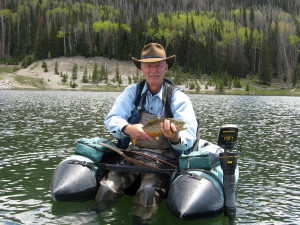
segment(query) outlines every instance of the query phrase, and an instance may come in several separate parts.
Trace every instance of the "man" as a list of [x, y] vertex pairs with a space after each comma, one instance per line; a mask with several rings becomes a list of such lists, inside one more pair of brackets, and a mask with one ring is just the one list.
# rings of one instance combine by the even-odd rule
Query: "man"
[[[196, 140], [196, 135], [197, 123], [191, 102], [185, 94], [179, 90], [174, 88], [169, 89], [171, 85], [164, 80], [165, 73], [171, 68], [175, 61], [175, 55], [167, 57], [164, 49], [160, 44], [154, 43], [150, 43], [143, 48], [140, 61], [132, 57], [134, 64], [140, 69], [144, 76], [146, 81], [140, 92], [136, 89], [142, 85], [134, 84], [126, 88], [122, 94], [118, 97], [104, 122], [111, 134], [119, 139], [128, 137], [137, 141], [135, 146], [130, 145], [128, 149], [145, 149], [151, 152], [159, 153], [170, 158], [177, 158], [182, 152], [191, 148]], [[145, 208], [147, 212], [156, 210], [162, 198], [166, 194], [166, 190], [168, 186], [168, 178], [158, 174], [146, 173], [125, 173], [110, 171], [105, 178], [101, 180], [100, 185], [96, 198], [96, 202], [105, 202], [107, 203], [116, 201], [132, 184], [138, 177], [141, 178], [141, 183], [139, 188], [134, 197], [134, 205], [133, 210], [135, 215], [141, 215], [145, 214]], [[173, 123], [166, 119], [161, 124], [161, 129], [164, 135], [157, 140], [147, 135], [142, 128], [148, 120], [159, 118], [166, 118], [170, 116], [169, 114], [176, 119], [180, 119], [185, 122], [187, 129], [179, 132]], [[141, 93], [141, 111], [139, 121], [132, 124], [129, 121], [136, 107], [135, 102], [138, 93]], [[164, 100], [164, 96], [171, 90], [171, 100], [169, 106]], [[168, 108], [172, 112], [166, 113]]]

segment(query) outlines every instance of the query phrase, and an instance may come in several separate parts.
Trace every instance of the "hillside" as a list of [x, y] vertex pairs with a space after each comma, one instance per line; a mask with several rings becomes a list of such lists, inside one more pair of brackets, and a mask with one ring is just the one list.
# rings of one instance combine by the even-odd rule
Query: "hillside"
[[[114, 59], [108, 59], [104, 57], [99, 57], [87, 58], [79, 56], [74, 57], [62, 57], [54, 59], [49, 59], [41, 61], [36, 61], [27, 68], [19, 70], [15, 72], [8, 72], [13, 70], [13, 66], [6, 66], [9, 68], [0, 74], [0, 89], [38, 89], [61, 90], [94, 90], [105, 91], [109, 90], [116, 91], [120, 91], [130, 84], [128, 82], [128, 77], [136, 76], [137, 70], [133, 63], [130, 61], [121, 61]], [[86, 67], [90, 78], [92, 75], [95, 63], [97, 63], [99, 72], [102, 65], [106, 65], [108, 73], [108, 84], [103, 81], [98, 84], [93, 84], [91, 80], [87, 83], [83, 83], [82, 80], [85, 68]], [[71, 79], [73, 67], [75, 63], [78, 65], [78, 77], [75, 81], [78, 86], [75, 88], [70, 88], [69, 82]], [[68, 74], [68, 82], [63, 83], [60, 75], [55, 74], [55, 62], [57, 62], [59, 73]], [[122, 80], [122, 84], [120, 85], [114, 80], [118, 66]], [[44, 68], [42, 66], [43, 61], [47, 64], [48, 72], [44, 72]], [[214, 87], [209, 87], [206, 91], [214, 91]], [[181, 84], [180, 88], [187, 90], [186, 86]], [[138, 72], [142, 79], [142, 74], [138, 71]], [[205, 89], [204, 84], [201, 88]]]
[[[116, 59], [108, 60], [107, 58], [101, 57], [86, 58], [84, 57], [78, 56], [76, 57], [62, 57], [54, 59], [49, 59], [35, 62], [28, 67], [24, 69], [19, 70], [14, 73], [19, 78], [14, 79], [6, 77], [14, 88], [30, 88], [64, 90], [72, 89], [69, 84], [72, 76], [72, 72], [74, 64], [77, 64], [78, 68], [78, 77], [75, 81], [78, 86], [76, 89], [81, 89], [85, 86], [95, 86], [95, 89], [97, 85], [91, 83], [91, 81], [87, 84], [82, 83], [82, 79], [84, 72], [86, 66], [88, 74], [91, 78], [95, 63], [97, 63], [99, 72], [102, 65], [106, 65], [108, 73], [109, 80], [111, 80], [115, 77], [115, 73], [117, 66], [122, 73], [121, 75], [126, 86], [128, 81], [127, 77], [136, 73], [136, 70], [131, 62], [122, 61], [114, 60]], [[62, 76], [55, 74], [55, 65], [56, 61], [58, 66], [58, 72], [63, 74], [67, 74], [68, 78], [66, 83], [62, 83]], [[37, 82], [22, 82], [22, 78], [27, 79], [28, 77], [32, 81], [39, 81], [40, 86], [34, 85]], [[48, 72], [45, 72], [42, 66], [43, 61], [47, 64]], [[108, 85], [103, 82], [99, 82], [99, 86]]]
[[[121, 61], [114, 59], [108, 59], [104, 57], [99, 57], [87, 58], [79, 56], [74, 57], [62, 57], [54, 59], [48, 59], [41, 61], [37, 61], [26, 68], [12, 66], [0, 65], [0, 89], [20, 89], [53, 90], [79, 90], [102, 91], [122, 91], [125, 87], [129, 85], [128, 81], [128, 77], [136, 76], [137, 70], [131, 61]], [[300, 96], [299, 83], [296, 89], [289, 83], [281, 82], [277, 80], [273, 80], [272, 85], [268, 86], [258, 84], [257, 80], [253, 79], [241, 79], [242, 88], [232, 88], [221, 92], [215, 88], [215, 84], [207, 85], [212, 78], [206, 75], [201, 75], [201, 79], [196, 80], [200, 87], [200, 91], [196, 91], [196, 88], [190, 89], [189, 83], [195, 82], [195, 79], [189, 79], [179, 87], [190, 93], [206, 93], [237, 94], [280, 95], [291, 95]], [[103, 81], [98, 84], [93, 84], [91, 80], [87, 83], [82, 83], [82, 79], [84, 72], [86, 66], [89, 78], [91, 78], [95, 63], [98, 65], [98, 71], [100, 70], [102, 65], [106, 65], [108, 73], [108, 82], [106, 83]], [[78, 68], [78, 78], [74, 81], [78, 85], [75, 89], [70, 87], [70, 82], [74, 65], [77, 64]], [[63, 83], [60, 75], [55, 74], [55, 65], [56, 61], [58, 66], [58, 72], [61, 74], [68, 74], [68, 79], [66, 83]], [[119, 85], [115, 80], [116, 72], [118, 66], [123, 83]], [[45, 72], [42, 66], [43, 62], [47, 63], [48, 72]], [[248, 84], [250, 88], [249, 92], [246, 91], [246, 85]], [[185, 76], [192, 78], [193, 77], [185, 73]], [[142, 78], [142, 74], [138, 71], [140, 78]]]
[[[5, 66], [8, 68], [0, 74], [0, 89], [38, 89], [61, 90], [93, 90], [106, 91], [110, 90], [115, 91], [120, 91], [130, 84], [128, 82], [128, 77], [131, 76], [131, 78], [137, 74], [137, 71], [141, 79], [143, 75], [136, 68], [131, 61], [121, 61], [114, 59], [108, 59], [104, 57], [99, 57], [87, 58], [79, 56], [74, 57], [62, 57], [54, 59], [49, 59], [35, 62], [25, 69], [20, 69], [14, 72], [13, 71], [14, 66]], [[95, 84], [91, 81], [91, 78], [95, 64], [97, 62], [98, 72], [103, 64], [106, 67], [108, 72], [108, 83], [102, 82]], [[69, 83], [71, 79], [74, 64], [77, 64], [78, 68], [78, 77], [75, 82], [78, 86], [75, 88], [71, 88]], [[68, 74], [68, 81], [64, 83], [60, 75], [55, 74], [55, 65], [56, 61], [58, 66], [58, 72], [64, 74]], [[83, 83], [82, 80], [85, 68], [86, 66], [90, 79], [88, 83]], [[120, 86], [115, 80], [117, 66], [119, 68], [121, 79], [122, 77], [122, 83]], [[45, 72], [42, 66], [43, 62], [47, 63], [48, 72]], [[187, 90], [186, 86], [181, 84], [180, 88]], [[214, 87], [209, 87], [206, 91], [213, 91]], [[205, 89], [204, 84], [201, 88]]]

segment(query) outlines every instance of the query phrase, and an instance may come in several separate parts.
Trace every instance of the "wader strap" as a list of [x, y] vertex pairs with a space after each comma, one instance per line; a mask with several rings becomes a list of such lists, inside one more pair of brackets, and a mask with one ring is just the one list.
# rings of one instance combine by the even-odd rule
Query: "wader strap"
[[[93, 163], [84, 161], [74, 160], [70, 160], [69, 159], [68, 164], [75, 164], [88, 167], [90, 169], [96, 174], [98, 180], [100, 180], [102, 177], [104, 175], [99, 173], [99, 169], [107, 170], [111, 171], [109, 170], [124, 172], [133, 172], [150, 173], [154, 173], [159, 174], [166, 175], [170, 176], [174, 171], [174, 169], [160, 169], [162, 168], [156, 169], [148, 168], [137, 166], [132, 166], [122, 165], [103, 163]], [[97, 168], [97, 169], [95, 168], [96, 166]]]
[[92, 163], [100, 169], [117, 171], [124, 172], [133, 172], [150, 173], [154, 173], [159, 174], [166, 175], [170, 176], [174, 171], [174, 169], [154, 169], [137, 166], [122, 165], [103, 163]]
[[68, 160], [68, 164], [75, 164], [88, 167], [90, 169], [95, 173], [98, 180], [100, 180], [102, 178], [103, 174], [99, 173], [99, 170], [95, 168], [95, 163], [85, 162], [87, 161], [72, 160]]

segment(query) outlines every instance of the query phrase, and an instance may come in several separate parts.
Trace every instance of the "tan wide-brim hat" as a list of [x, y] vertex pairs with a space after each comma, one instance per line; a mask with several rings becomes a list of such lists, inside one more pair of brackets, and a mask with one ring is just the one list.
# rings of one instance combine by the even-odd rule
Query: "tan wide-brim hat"
[[164, 49], [160, 44], [156, 43], [151, 43], [146, 45], [145, 45], [142, 51], [141, 55], [141, 59], [139, 60], [133, 57], [132, 56], [132, 60], [138, 69], [141, 69], [141, 63], [144, 62], [155, 62], [166, 61], [168, 65], [168, 69], [170, 69], [173, 65], [176, 59], [176, 57], [177, 56], [173, 55], [169, 57], [166, 57], [166, 53]]

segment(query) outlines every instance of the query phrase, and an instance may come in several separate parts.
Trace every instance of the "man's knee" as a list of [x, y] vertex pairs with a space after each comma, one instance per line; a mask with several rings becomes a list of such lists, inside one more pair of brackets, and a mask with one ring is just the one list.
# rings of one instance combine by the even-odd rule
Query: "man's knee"
[[120, 197], [121, 193], [119, 193], [115, 190], [113, 186], [108, 184], [107, 182], [101, 182], [101, 183], [95, 198], [96, 201], [115, 201]]

